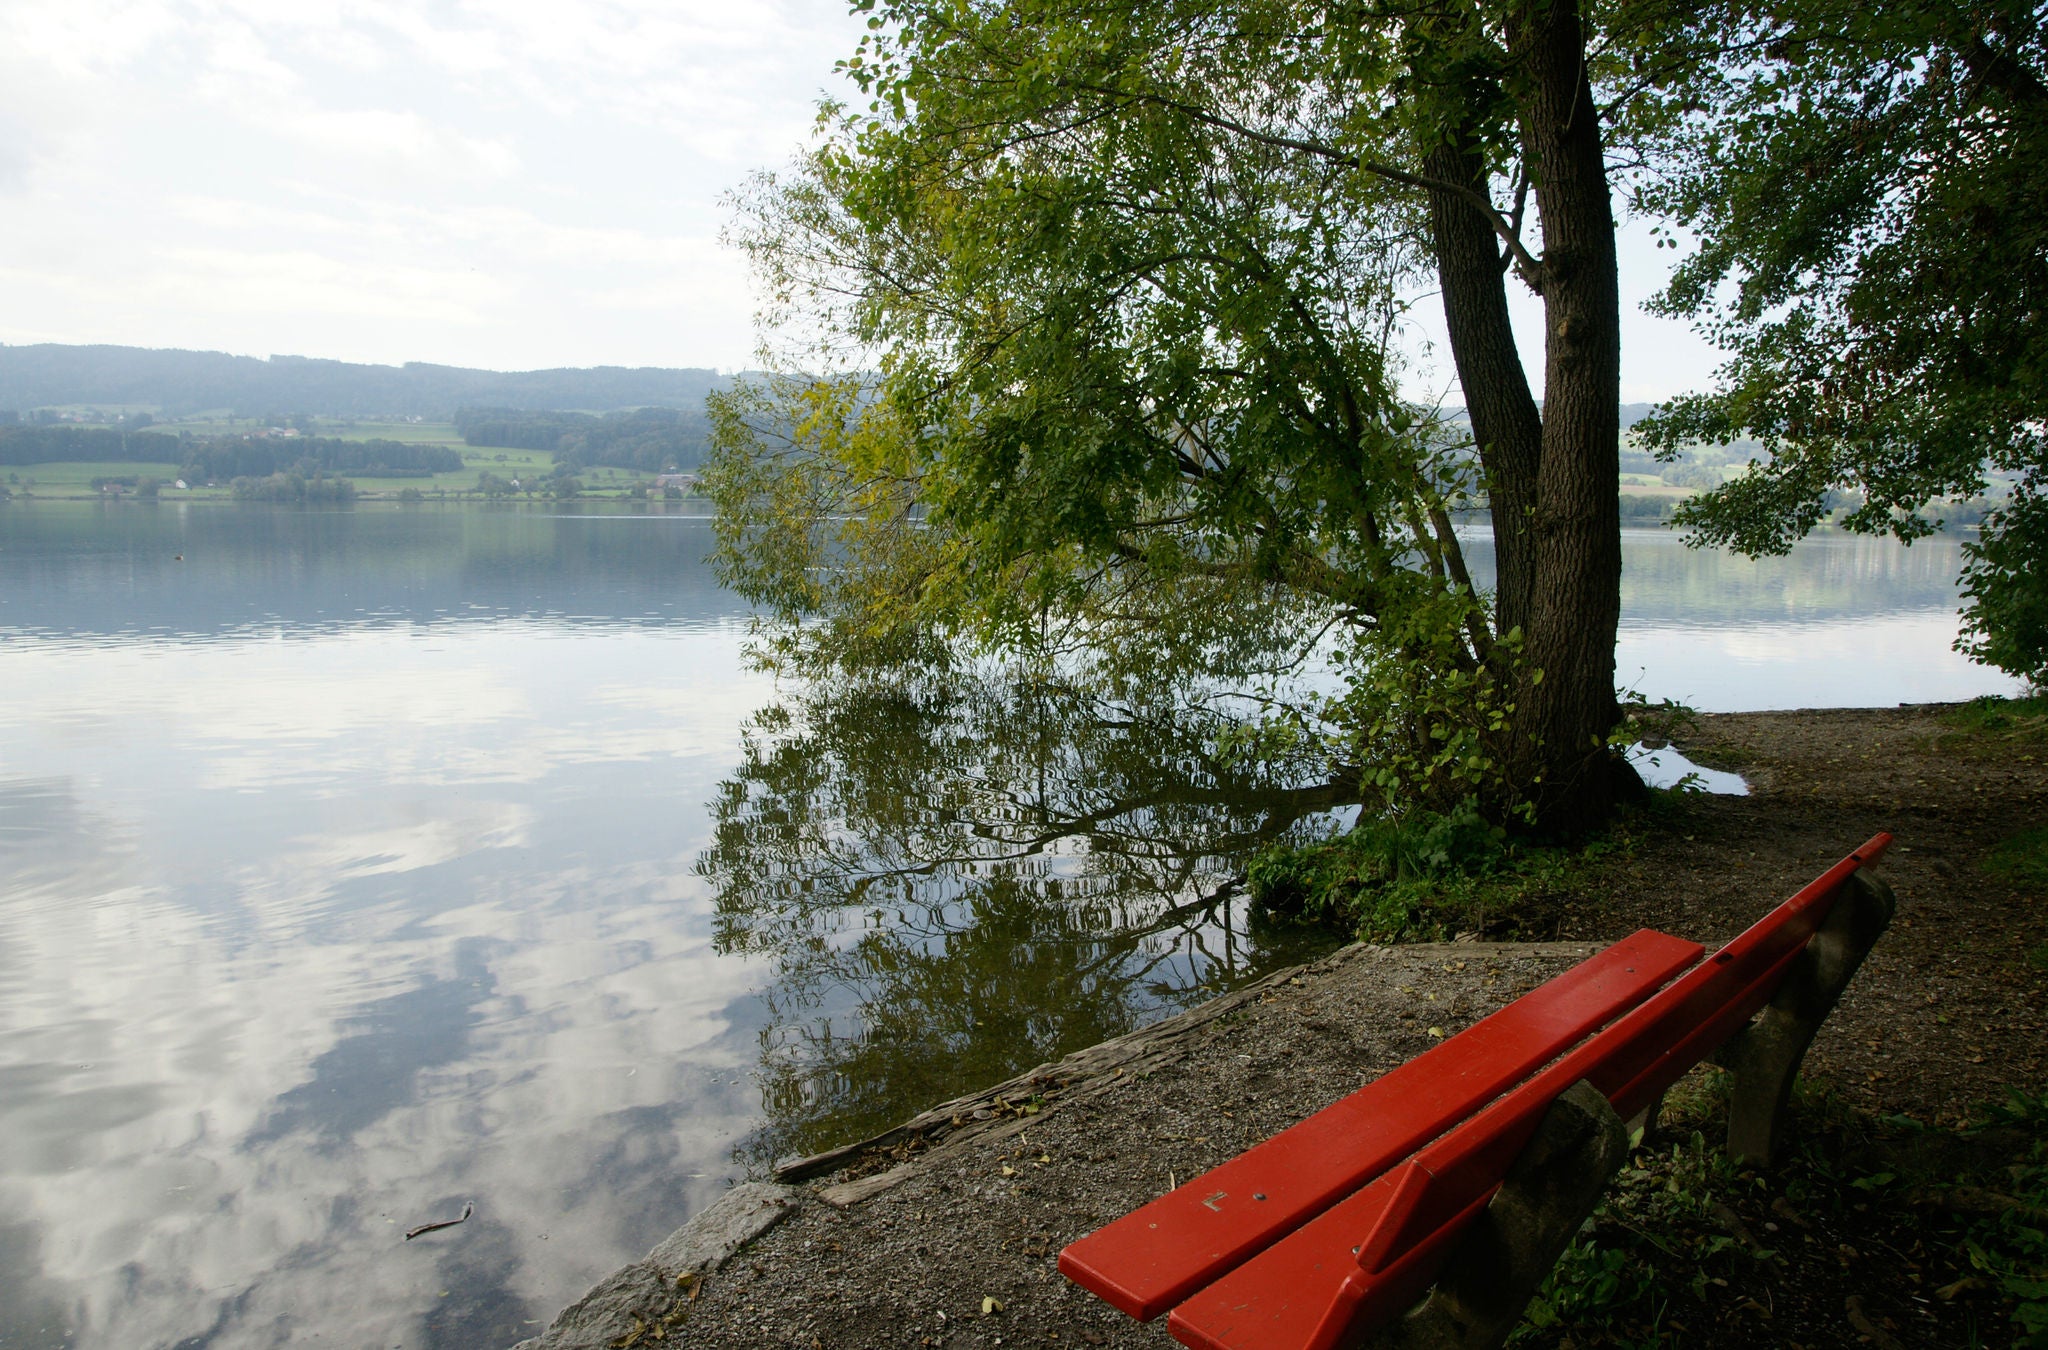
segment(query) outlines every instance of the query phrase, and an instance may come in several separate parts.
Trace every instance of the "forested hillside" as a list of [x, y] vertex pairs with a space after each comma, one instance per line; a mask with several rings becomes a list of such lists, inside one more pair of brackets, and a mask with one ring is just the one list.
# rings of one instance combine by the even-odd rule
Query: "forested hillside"
[[523, 412], [508, 408], [464, 408], [455, 415], [455, 425], [468, 444], [542, 450], [554, 453], [561, 465], [572, 470], [587, 465], [613, 466], [649, 473], [697, 468], [708, 444], [709, 422], [701, 409], [643, 408], [599, 416], [570, 412]]
[[165, 417], [226, 409], [244, 417], [279, 412], [336, 416], [395, 416], [446, 420], [461, 407], [485, 406], [524, 411], [571, 408], [599, 411], [648, 406], [700, 409], [706, 393], [726, 383], [713, 370], [609, 367], [500, 372], [418, 363], [384, 367], [294, 356], [261, 359], [215, 352], [45, 344], [0, 347], [0, 411], [83, 405], [114, 405], [150, 409]]
[[185, 450], [176, 435], [163, 431], [126, 431], [119, 429], [62, 425], [40, 426], [0, 425], [0, 466], [22, 466], [46, 463], [67, 463], [134, 460], [168, 463], [181, 462]]

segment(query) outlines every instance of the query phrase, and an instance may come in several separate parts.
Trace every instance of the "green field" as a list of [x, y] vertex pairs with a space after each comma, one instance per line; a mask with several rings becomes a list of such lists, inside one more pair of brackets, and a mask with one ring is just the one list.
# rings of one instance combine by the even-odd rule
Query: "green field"
[[364, 421], [348, 423], [318, 423], [313, 434], [352, 440], [385, 440], [417, 444], [438, 444], [462, 447], [463, 439], [451, 423], [370, 422]]
[[0, 476], [0, 482], [17, 492], [27, 490], [39, 496], [71, 496], [94, 495], [91, 479], [116, 477], [155, 478], [168, 484], [178, 476], [179, 465], [158, 462], [114, 461], [110, 462], [57, 462], [7, 468]]
[[[16, 493], [25, 491], [35, 497], [88, 498], [100, 495], [92, 486], [93, 478], [158, 478], [169, 494], [179, 499], [227, 496], [227, 485], [210, 489], [197, 486], [184, 492], [169, 488], [181, 470], [175, 463], [130, 461], [44, 462], [0, 471], [0, 482]], [[516, 448], [471, 447], [455, 442], [464, 460], [464, 468], [423, 478], [346, 475], [361, 495], [394, 498], [410, 487], [428, 495], [473, 492], [480, 474], [486, 472], [507, 480], [536, 481], [551, 473], [555, 464], [551, 452]], [[594, 467], [577, 476], [588, 492], [596, 496], [619, 495], [647, 476], [625, 469]]]
[[[412, 444], [435, 444], [463, 447], [462, 438], [450, 422], [373, 421], [325, 418], [311, 420], [309, 435], [347, 440], [389, 440]], [[223, 415], [166, 420], [155, 423], [155, 427], [183, 432], [196, 436], [245, 436], [262, 429], [261, 419], [228, 417]]]
[[[393, 498], [410, 488], [431, 496], [473, 492], [481, 472], [526, 484], [550, 475], [556, 467], [552, 451], [466, 445], [452, 423], [315, 418], [306, 423], [305, 435], [355, 441], [385, 440], [418, 445], [444, 446], [459, 452], [464, 468], [423, 478], [346, 475], [361, 495]], [[100, 495], [91, 485], [92, 478], [125, 477], [156, 478], [170, 484], [181, 472], [178, 464], [133, 462], [42, 463], [0, 472], [0, 484], [41, 497], [85, 498]], [[264, 429], [262, 418], [234, 417], [224, 411], [156, 422], [153, 430], [202, 437], [244, 437]], [[593, 466], [577, 476], [589, 495], [617, 496], [650, 476], [626, 469]], [[199, 487], [174, 496], [226, 496], [226, 485], [211, 490]], [[275, 443], [281, 454], [288, 453], [289, 440]]]

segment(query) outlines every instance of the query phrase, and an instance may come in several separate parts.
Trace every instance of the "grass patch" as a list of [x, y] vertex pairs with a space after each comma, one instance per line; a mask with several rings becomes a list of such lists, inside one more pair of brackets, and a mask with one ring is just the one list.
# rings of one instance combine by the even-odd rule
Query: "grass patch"
[[475, 471], [486, 470], [504, 477], [533, 473], [544, 474], [552, 471], [554, 464], [553, 452], [543, 450], [501, 447], [474, 447], [463, 445], [460, 449], [465, 466], [473, 481]]
[[2037, 692], [2018, 698], [1983, 697], [1942, 710], [1937, 718], [1942, 729], [1933, 736], [1934, 747], [1945, 755], [1976, 760], [2015, 758], [2032, 763], [2048, 746], [2048, 693]]
[[536, 484], [554, 472], [554, 458], [552, 452], [530, 449], [465, 446], [458, 441], [452, 445], [461, 452], [464, 468], [435, 474], [430, 477], [399, 477], [353, 476], [352, 480], [360, 492], [380, 496], [397, 497], [408, 488], [415, 489], [425, 498], [475, 492], [479, 475], [487, 472], [499, 478]]
[[27, 489], [39, 495], [93, 493], [91, 481], [96, 478], [155, 478], [167, 484], [178, 477], [179, 465], [159, 462], [133, 461], [82, 461], [78, 462], [51, 462], [22, 466], [11, 466], [0, 472], [0, 482], [16, 491]]
[[329, 423], [323, 420], [316, 424], [315, 434], [349, 440], [385, 440], [413, 444], [435, 444], [461, 448], [465, 444], [462, 436], [451, 423], [370, 422], [366, 421]]
[[2039, 827], [2014, 834], [1994, 846], [1980, 862], [1980, 867], [1989, 875], [2017, 886], [2026, 886], [2048, 890], [2048, 827]]
[[1861, 1317], [1907, 1344], [2048, 1346], [2048, 1098], [2017, 1097], [1953, 1129], [1858, 1112], [1825, 1093], [1801, 1090], [1791, 1127], [1797, 1151], [1770, 1174], [1735, 1167], [1718, 1146], [1724, 1095], [1721, 1074], [1710, 1070], [1685, 1081], [1667, 1102], [1664, 1126], [1634, 1149], [1601, 1206], [1562, 1256], [1509, 1343], [1524, 1346], [1834, 1342]]
[[[463, 468], [426, 477], [345, 475], [362, 496], [397, 499], [410, 490], [426, 501], [475, 493], [480, 473], [490, 473], [501, 479], [518, 479], [523, 485], [517, 500], [527, 500], [524, 487], [537, 486], [556, 471], [552, 452], [530, 449], [462, 446]], [[197, 484], [183, 491], [170, 488], [183, 469], [178, 464], [132, 461], [92, 461], [88, 462], [53, 462], [0, 469], [0, 485], [12, 493], [55, 499], [99, 499], [103, 494], [91, 485], [94, 478], [157, 479], [163, 486], [166, 499], [228, 498], [232, 491], [226, 482], [212, 488]], [[603, 500], [622, 499], [634, 484], [646, 481], [647, 475], [611, 466], [595, 466], [576, 475], [588, 498]], [[357, 424], [382, 429], [406, 424]], [[322, 426], [320, 435], [334, 434], [331, 428]]]
[[[461, 453], [464, 468], [423, 477], [348, 476], [361, 494], [394, 498], [412, 488], [426, 498], [474, 492], [480, 472], [534, 484], [555, 472], [555, 458], [551, 451], [505, 447], [465, 446], [449, 424], [349, 423], [320, 421], [315, 435], [355, 440], [378, 439], [448, 445]], [[181, 465], [157, 462], [56, 462], [0, 469], [0, 486], [41, 497], [83, 498], [101, 495], [91, 484], [92, 478], [156, 478], [167, 486], [180, 475]], [[622, 495], [650, 476], [614, 466], [591, 466], [577, 475], [587, 494], [601, 498]], [[201, 434], [247, 434], [251, 426], [246, 418], [231, 426], [225, 420], [178, 423], [179, 428]], [[227, 496], [226, 483], [213, 491], [198, 485], [178, 496]]]
[[2048, 741], [2048, 694], [2039, 693], [2019, 698], [1982, 697], [1943, 712], [1940, 720], [1957, 730], [1979, 736]]

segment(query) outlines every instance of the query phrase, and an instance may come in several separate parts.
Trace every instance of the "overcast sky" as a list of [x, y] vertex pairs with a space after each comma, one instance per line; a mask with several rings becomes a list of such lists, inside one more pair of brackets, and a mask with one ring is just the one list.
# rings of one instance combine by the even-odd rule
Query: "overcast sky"
[[[723, 195], [753, 169], [780, 166], [805, 139], [819, 98], [860, 29], [842, 0], [5, 0], [0, 5], [0, 343], [99, 342], [396, 363], [414, 359], [504, 369], [605, 364], [746, 367], [757, 347], [743, 262], [718, 244]], [[1639, 316], [1634, 304], [1657, 286], [1658, 259], [1633, 233], [1625, 250], [1625, 399], [1661, 397], [1704, 380], [1712, 354], [1678, 327]], [[1421, 370], [1416, 393], [1442, 382]]]

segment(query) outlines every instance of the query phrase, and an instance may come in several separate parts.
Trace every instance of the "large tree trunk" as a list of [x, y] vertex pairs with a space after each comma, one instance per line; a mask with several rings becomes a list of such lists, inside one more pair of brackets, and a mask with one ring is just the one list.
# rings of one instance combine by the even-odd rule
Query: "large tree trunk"
[[[1492, 225], [1470, 200], [1456, 192], [1437, 187], [1430, 192], [1432, 233], [1449, 340], [1486, 481], [1496, 552], [1495, 631], [1504, 635], [1517, 627], [1527, 631], [1535, 590], [1534, 522], [1543, 427], [1514, 338], [1506, 299], [1500, 240]], [[1485, 192], [1488, 186], [1483, 158], [1470, 147], [1467, 129], [1425, 155], [1426, 171], [1432, 179]]]
[[1539, 825], [1574, 834], [1602, 820], [1631, 773], [1608, 749], [1605, 738], [1619, 720], [1613, 678], [1621, 573], [1618, 501], [1619, 303], [1613, 217], [1598, 115], [1585, 70], [1584, 33], [1572, 0], [1536, 0], [1508, 25], [1509, 50], [1528, 81], [1522, 111], [1542, 222], [1546, 355], [1542, 442], [1534, 517], [1535, 588], [1526, 633], [1525, 662], [1542, 676], [1521, 692], [1518, 728], [1525, 741]]
[[[1618, 496], [1619, 306], [1613, 222], [1598, 117], [1584, 69], [1583, 31], [1572, 0], [1538, 0], [1509, 27], [1511, 54], [1526, 80], [1521, 109], [1543, 234], [1542, 290], [1546, 313], [1545, 399], [1539, 415], [1509, 324], [1501, 243], [1489, 220], [1460, 192], [1437, 187], [1430, 194], [1432, 232], [1450, 342], [1490, 494], [1497, 558], [1496, 631], [1522, 630], [1525, 642], [1512, 675], [1513, 735], [1505, 753], [1511, 779], [1530, 796], [1539, 828], [1575, 834], [1602, 821], [1633, 774], [1607, 749], [1606, 737], [1619, 719], [1613, 680], [1620, 572]], [[1462, 127], [1425, 155], [1427, 173], [1438, 182], [1485, 191], [1486, 165]]]

